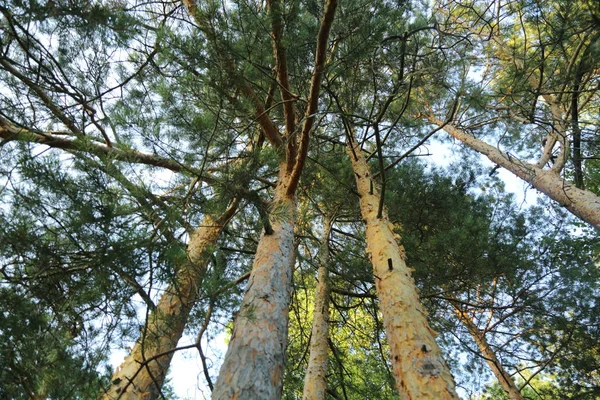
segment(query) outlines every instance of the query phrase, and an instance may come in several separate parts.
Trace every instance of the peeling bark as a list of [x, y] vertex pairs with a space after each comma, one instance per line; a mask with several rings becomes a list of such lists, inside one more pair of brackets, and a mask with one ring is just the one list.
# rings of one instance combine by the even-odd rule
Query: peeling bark
[[468, 314], [458, 307], [455, 307], [456, 313], [459, 319], [467, 329], [473, 338], [480, 351], [482, 356], [486, 361], [502, 388], [507, 394], [511, 400], [522, 400], [524, 399], [516, 385], [497, 358], [495, 353], [485, 338], [485, 334], [479, 330]]
[[[317, 39], [317, 46], [310, 89], [303, 126], [298, 138], [294, 137], [293, 132], [286, 132], [289, 140], [297, 141], [294, 145], [290, 144], [288, 150], [298, 147], [294, 154], [288, 154], [280, 164], [279, 180], [275, 190], [270, 217], [272, 232], [264, 233], [260, 238], [246, 292], [235, 321], [233, 334], [212, 395], [213, 400], [248, 399], [281, 399], [287, 336], [288, 313], [294, 257], [294, 232], [296, 209], [296, 190], [307, 157], [310, 135], [318, 107], [319, 95], [330, 31], [335, 15], [337, 0], [326, 0], [324, 11]], [[278, 130], [248, 84], [238, 83], [239, 87], [246, 98], [253, 102], [257, 121], [274, 148], [281, 149], [284, 144]], [[182, 0], [185, 6], [209, 40], [219, 46], [212, 30], [198, 8], [195, 0]], [[276, 47], [275, 56], [278, 67], [278, 79], [281, 84], [285, 67], [285, 53]], [[238, 73], [232, 61], [224, 55], [225, 64], [229, 74], [237, 78], [237, 82], [245, 82]], [[275, 47], [279, 41], [279, 22], [274, 20]], [[286, 120], [290, 129], [291, 113], [286, 112]], [[288, 94], [283, 81], [283, 90]]]
[[169, 285], [162, 296], [155, 310], [151, 313], [139, 339], [131, 352], [117, 369], [111, 379], [111, 386], [103, 396], [104, 400], [120, 399], [125, 400], [146, 400], [158, 398], [175, 349], [182, 334], [190, 312], [197, 298], [198, 288], [205, 274], [210, 248], [214, 246], [224, 226], [237, 208], [238, 201], [234, 200], [231, 206], [217, 219], [206, 216], [201, 224], [191, 236], [187, 248], [188, 260], [177, 272], [175, 282]]
[[282, 395], [282, 385], [287, 336], [289, 304], [291, 291], [293, 264], [295, 260], [294, 233], [296, 210], [295, 197], [286, 196], [288, 176], [286, 166], [282, 165], [280, 169], [279, 183], [275, 191], [275, 196], [270, 217], [273, 234], [263, 234], [259, 242], [247, 288], [235, 321], [232, 337], [212, 395], [212, 400], [249, 399], [280, 399]]
[[[595, 228], [600, 230], [600, 197], [590, 191], [580, 189], [566, 181], [555, 171], [542, 169], [535, 165], [523, 162], [517, 158], [496, 148], [450, 124], [446, 124], [443, 129], [453, 137], [459, 140], [476, 151], [484, 155], [494, 162], [530, 184], [535, 188], [568, 209], [572, 213]], [[431, 116], [427, 120], [439, 126], [444, 122]]]
[[312, 327], [310, 344], [309, 361], [304, 380], [303, 400], [322, 400], [326, 398], [327, 384], [328, 358], [328, 351], [329, 347], [328, 342], [329, 314], [329, 298], [330, 292], [328, 279], [329, 249], [328, 243], [331, 226], [331, 222], [326, 218], [324, 222], [324, 228], [321, 246], [319, 250], [319, 256], [318, 283], [315, 295]]
[[415, 284], [411, 274], [412, 270], [407, 267], [403, 248], [397, 242], [398, 238], [392, 231], [392, 226], [384, 211], [381, 218], [377, 218], [379, 199], [379, 194], [373, 184], [370, 169], [356, 141], [349, 134], [348, 153], [351, 158], [360, 197], [361, 214], [366, 226], [367, 249], [373, 266], [378, 299], [391, 352], [393, 371], [397, 389], [402, 400], [433, 400], [458, 399], [453, 378], [435, 340], [436, 333], [429, 327], [423, 307], [420, 302]]

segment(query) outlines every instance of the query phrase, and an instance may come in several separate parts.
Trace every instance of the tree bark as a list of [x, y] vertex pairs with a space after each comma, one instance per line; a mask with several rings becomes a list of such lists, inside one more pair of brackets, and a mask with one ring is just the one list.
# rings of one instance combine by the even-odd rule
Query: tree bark
[[[304, 121], [300, 135], [296, 140], [294, 132], [287, 132], [288, 148], [291, 141], [297, 140], [297, 150], [291, 154], [288, 150], [285, 161], [281, 162], [279, 176], [269, 217], [273, 232], [269, 234], [264, 233], [260, 239], [246, 292], [236, 319], [232, 337], [212, 395], [212, 400], [249, 399], [281, 399], [287, 338], [288, 317], [293, 267], [295, 259], [294, 232], [296, 213], [296, 191], [307, 155], [310, 136], [316, 113], [330, 30], [335, 16], [337, 0], [326, 0], [317, 40], [314, 67]], [[280, 142], [271, 140], [273, 146], [281, 150]], [[184, 0], [191, 4], [193, 0]], [[187, 6], [192, 11], [193, 7]]]
[[429, 116], [427, 120], [439, 126], [443, 126], [445, 131], [474, 150], [484, 155], [495, 163], [511, 172], [566, 208], [572, 213], [595, 228], [600, 230], [600, 197], [590, 191], [580, 189], [566, 181], [555, 171], [542, 169], [535, 165], [523, 162], [515, 157], [498, 149], [450, 124], [446, 124], [435, 117]]
[[276, 188], [270, 218], [273, 234], [263, 233], [259, 242], [247, 288], [235, 321], [233, 333], [212, 396], [212, 400], [249, 399], [280, 399], [282, 395], [282, 383], [287, 342], [288, 312], [291, 290], [293, 264], [295, 260], [294, 233], [296, 210], [295, 198], [286, 195], [289, 178], [286, 166], [281, 164], [278, 184]]
[[573, 145], [572, 152], [573, 164], [574, 182], [576, 187], [580, 189], [585, 189], [583, 173], [581, 147], [581, 129], [579, 125], [579, 97], [581, 76], [578, 72], [575, 79], [575, 83], [573, 89], [571, 105], [571, 120], [573, 136]]
[[328, 270], [329, 264], [329, 246], [328, 244], [331, 226], [331, 221], [325, 217], [322, 241], [318, 256], [319, 261], [318, 278], [318, 283], [315, 295], [309, 357], [309, 361], [304, 380], [303, 400], [323, 400], [326, 396], [327, 387], [328, 353], [329, 347], [328, 343], [329, 311], [329, 295], [330, 297]]
[[426, 314], [420, 302], [415, 284], [405, 260], [404, 249], [397, 243], [398, 237], [392, 233], [392, 226], [387, 217], [387, 213], [383, 212], [381, 218], [377, 218], [380, 197], [372, 179], [369, 167], [353, 135], [349, 134], [348, 150], [352, 163], [360, 199], [361, 214], [366, 227], [367, 248], [373, 267], [378, 298], [391, 353], [394, 378], [401, 400], [431, 400], [457, 399], [454, 380], [435, 340], [436, 333], [430, 328], [426, 319]]
[[210, 250], [215, 244], [223, 228], [238, 207], [238, 200], [234, 200], [228, 209], [217, 220], [206, 215], [201, 225], [192, 233], [187, 249], [188, 259], [176, 273], [175, 281], [167, 287], [156, 308], [150, 315], [141, 335], [130, 354], [112, 376], [111, 385], [103, 397], [104, 400], [120, 399], [125, 400], [146, 400], [158, 398], [175, 349], [182, 334], [190, 312], [197, 298], [198, 289], [206, 271]]
[[497, 358], [493, 350], [487, 341], [483, 332], [481, 332], [472, 320], [470, 316], [466, 314], [463, 310], [455, 306], [456, 313], [459, 319], [467, 329], [473, 338], [480, 351], [502, 388], [507, 394], [511, 400], [522, 400], [524, 399], [516, 385]]

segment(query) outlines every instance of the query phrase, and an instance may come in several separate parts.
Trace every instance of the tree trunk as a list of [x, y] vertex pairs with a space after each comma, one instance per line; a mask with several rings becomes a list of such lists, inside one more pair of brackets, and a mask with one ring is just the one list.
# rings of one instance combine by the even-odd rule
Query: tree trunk
[[304, 381], [303, 400], [322, 400], [326, 398], [327, 384], [328, 354], [329, 296], [330, 296], [328, 271], [329, 265], [329, 246], [328, 244], [331, 226], [331, 221], [325, 217], [323, 235], [318, 257], [319, 261], [318, 278], [318, 283], [315, 295], [312, 327], [310, 345], [309, 361]]
[[367, 249], [373, 266], [378, 299], [390, 348], [395, 381], [401, 400], [427, 400], [458, 399], [453, 378], [435, 340], [436, 334], [429, 326], [417, 293], [417, 289], [411, 275], [411, 269], [407, 267], [403, 248], [398, 244], [390, 223], [385, 212], [378, 219], [379, 194], [374, 185], [368, 165], [356, 141], [349, 134], [348, 148], [354, 171], [360, 200], [361, 214], [366, 226], [366, 235]]
[[103, 400], [116, 399], [128, 400], [133, 399], [154, 399], [158, 398], [175, 349], [182, 334], [190, 312], [197, 298], [198, 289], [206, 270], [210, 248], [214, 246], [224, 226], [236, 210], [239, 202], [235, 199], [230, 207], [216, 220], [209, 216], [205, 217], [200, 227], [191, 235], [187, 250], [189, 260], [177, 271], [175, 281], [167, 287], [156, 308], [150, 315], [141, 335], [130, 354], [112, 376], [110, 389], [103, 395]]
[[282, 163], [270, 215], [272, 234], [263, 233], [259, 242], [245, 295], [236, 318], [232, 337], [212, 395], [212, 400], [249, 399], [258, 399], [265, 400], [281, 398], [285, 355], [287, 343], [288, 311], [291, 291], [293, 264], [295, 260], [294, 235], [296, 208], [295, 198], [286, 195], [289, 178], [286, 166]]
[[578, 73], [575, 79], [575, 83], [573, 89], [571, 105], [571, 120], [573, 136], [573, 147], [572, 151], [573, 165], [573, 169], [575, 186], [580, 189], [585, 189], [584, 184], [581, 148], [581, 129], [579, 125], [579, 96], [581, 79], [582, 79], [581, 75]]
[[542, 169], [534, 165], [523, 162], [510, 154], [505, 153], [481, 140], [453, 126], [433, 117], [428, 117], [429, 121], [441, 127], [453, 137], [459, 140], [476, 151], [486, 156], [492, 161], [511, 172], [566, 208], [574, 214], [597, 229], [600, 229], [600, 197], [590, 191], [580, 189], [564, 180], [556, 172]]
[[470, 316], [465, 313], [462, 309], [455, 307], [456, 313], [459, 319], [465, 326], [473, 338], [481, 353], [484, 358], [503, 389], [508, 395], [511, 400], [522, 400], [524, 399], [519, 390], [510, 376], [504, 369], [486, 339], [484, 333], [481, 332], [472, 320]]
[[[279, 177], [270, 214], [272, 234], [263, 234], [259, 242], [248, 286], [237, 316], [232, 337], [212, 395], [212, 400], [249, 399], [271, 400], [281, 398], [287, 340], [288, 317], [293, 267], [295, 259], [294, 232], [296, 213], [296, 191], [307, 155], [311, 132], [318, 106], [319, 94], [329, 40], [329, 35], [335, 15], [338, 0], [326, 0], [317, 40], [314, 66], [304, 121], [299, 138], [295, 138], [296, 132], [287, 132], [286, 160], [280, 164]], [[282, 146], [277, 133], [271, 142], [280, 151]], [[267, 124], [261, 124], [265, 135], [269, 137]], [[283, 67], [282, 60], [278, 60], [278, 69]], [[281, 68], [277, 77], [281, 83]]]

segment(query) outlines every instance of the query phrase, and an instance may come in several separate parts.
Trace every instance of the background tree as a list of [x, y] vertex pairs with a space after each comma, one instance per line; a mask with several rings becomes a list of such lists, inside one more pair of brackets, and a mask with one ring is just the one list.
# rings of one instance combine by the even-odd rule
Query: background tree
[[[596, 10], [588, 1], [574, 2], [554, 1], [543, 3], [525, 1], [514, 3], [495, 2], [492, 6], [487, 2], [463, 4], [452, 2], [437, 4], [437, 17], [442, 23], [443, 33], [449, 34], [451, 43], [459, 35], [467, 44], [452, 52], [462, 60], [454, 64], [453, 71], [445, 75], [444, 86], [450, 88], [454, 98], [461, 99], [458, 115], [446, 120], [434, 116], [440, 101], [431, 101], [425, 114], [427, 119], [459, 140], [538, 189], [591, 225], [598, 228], [600, 211], [598, 194], [592, 190], [584, 190], [584, 163], [593, 170], [595, 142], [598, 123], [593, 111], [597, 106], [597, 70], [593, 55], [597, 51], [598, 29]], [[446, 115], [449, 107], [456, 107], [456, 102], [443, 101], [441, 113]], [[488, 136], [496, 143], [495, 147], [481, 138]], [[590, 154], [586, 155], [583, 143], [589, 143]], [[587, 121], [582, 125], [580, 117]]]

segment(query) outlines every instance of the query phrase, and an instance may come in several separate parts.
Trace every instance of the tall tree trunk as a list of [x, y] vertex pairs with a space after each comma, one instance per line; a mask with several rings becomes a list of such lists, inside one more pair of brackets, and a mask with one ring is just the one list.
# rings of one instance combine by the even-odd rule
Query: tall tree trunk
[[[286, 160], [280, 164], [280, 171], [270, 214], [272, 233], [263, 234], [259, 242], [246, 292], [236, 319], [232, 337], [212, 395], [212, 400], [249, 399], [269, 400], [281, 398], [287, 340], [288, 317], [293, 265], [295, 260], [294, 235], [296, 212], [296, 192], [308, 152], [311, 132], [317, 111], [321, 82], [325, 64], [330, 32], [334, 19], [338, 0], [326, 0], [318, 34], [314, 66], [304, 120], [299, 137], [295, 138], [296, 132], [287, 132]], [[269, 139], [274, 146], [281, 150], [281, 141], [278, 134], [273, 134], [277, 138]], [[278, 60], [278, 82], [283, 83], [282, 76], [283, 60]], [[261, 124], [265, 136], [269, 137], [267, 124]], [[285, 56], [277, 51], [276, 58]]]
[[455, 306], [455, 310], [458, 317], [473, 338], [481, 353], [484, 358], [503, 389], [507, 394], [511, 400], [522, 400], [524, 399], [516, 385], [497, 358], [493, 350], [487, 341], [483, 332], [481, 332], [466, 312]]
[[[296, 209], [296, 192], [308, 152], [311, 132], [317, 111], [322, 77], [325, 66], [331, 28], [335, 17], [338, 0], [326, 0], [317, 39], [314, 65], [302, 128], [299, 133], [295, 128], [294, 110], [285, 100], [284, 111], [287, 127], [285, 140], [252, 89], [225, 51], [221, 51], [224, 66], [244, 96], [253, 106], [257, 121], [266, 137], [274, 148], [280, 151], [283, 160], [280, 164], [280, 171], [270, 214], [271, 232], [265, 232], [260, 238], [247, 288], [235, 322], [233, 334], [212, 394], [212, 400], [227, 399], [277, 399], [281, 398], [287, 335], [288, 313], [293, 265], [295, 259], [294, 232]], [[274, 53], [278, 82], [283, 93], [289, 91], [286, 56], [281, 40], [282, 28], [279, 1], [269, 2], [272, 26], [271, 36], [274, 40]], [[216, 49], [223, 49], [206, 16], [202, 13], [195, 0], [183, 0], [184, 4], [200, 29]], [[283, 99], [293, 99], [285, 93]]]
[[443, 126], [445, 131], [474, 150], [484, 155], [497, 164], [511, 172], [566, 208], [575, 215], [600, 230], [600, 197], [590, 191], [580, 189], [564, 180], [556, 171], [542, 169], [536, 166], [522, 161], [513, 156], [498, 149], [450, 124], [446, 124], [435, 117], [429, 116], [427, 120], [439, 126]]
[[580, 189], [585, 189], [584, 184], [581, 149], [581, 129], [579, 125], [579, 96], [581, 79], [582, 79], [581, 75], [578, 73], [575, 79], [575, 83], [573, 89], [571, 105], [571, 120], [573, 136], [573, 145], [572, 154], [573, 162], [574, 182], [576, 187]]
[[263, 233], [259, 242], [247, 288], [234, 324], [234, 328], [227, 352], [212, 394], [212, 400], [249, 399], [281, 399], [285, 354], [287, 343], [288, 311], [291, 291], [293, 264], [295, 260], [294, 233], [296, 210], [295, 196], [289, 197], [287, 193], [289, 177], [284, 162], [280, 167], [280, 173], [270, 214], [271, 234]]
[[156, 309], [151, 313], [139, 339], [131, 352], [113, 375], [110, 387], [102, 399], [144, 400], [158, 398], [175, 349], [182, 334], [190, 312], [197, 298], [199, 286], [204, 276], [209, 257], [209, 251], [215, 244], [223, 228], [236, 210], [239, 202], [236, 198], [224, 213], [216, 219], [206, 216], [199, 227], [192, 234], [187, 247], [188, 259], [176, 273], [175, 281], [170, 284], [160, 299]]
[[366, 226], [366, 236], [367, 248], [373, 267], [378, 298], [391, 353], [393, 370], [396, 386], [402, 400], [431, 400], [458, 399], [453, 378], [435, 340], [436, 333], [429, 327], [423, 307], [420, 302], [410, 268], [406, 267], [404, 249], [397, 242], [397, 238], [392, 231], [392, 226], [384, 211], [381, 218], [377, 218], [380, 197], [372, 179], [369, 167], [353, 136], [349, 131], [348, 150], [352, 163], [360, 199], [361, 214]]
[[331, 221], [325, 217], [322, 241], [319, 251], [318, 258], [319, 263], [318, 274], [318, 283], [315, 295], [312, 327], [310, 345], [309, 361], [304, 380], [303, 400], [321, 400], [325, 399], [327, 387], [328, 354], [329, 302], [330, 293], [328, 272], [329, 264], [329, 247], [328, 243], [331, 227]]

